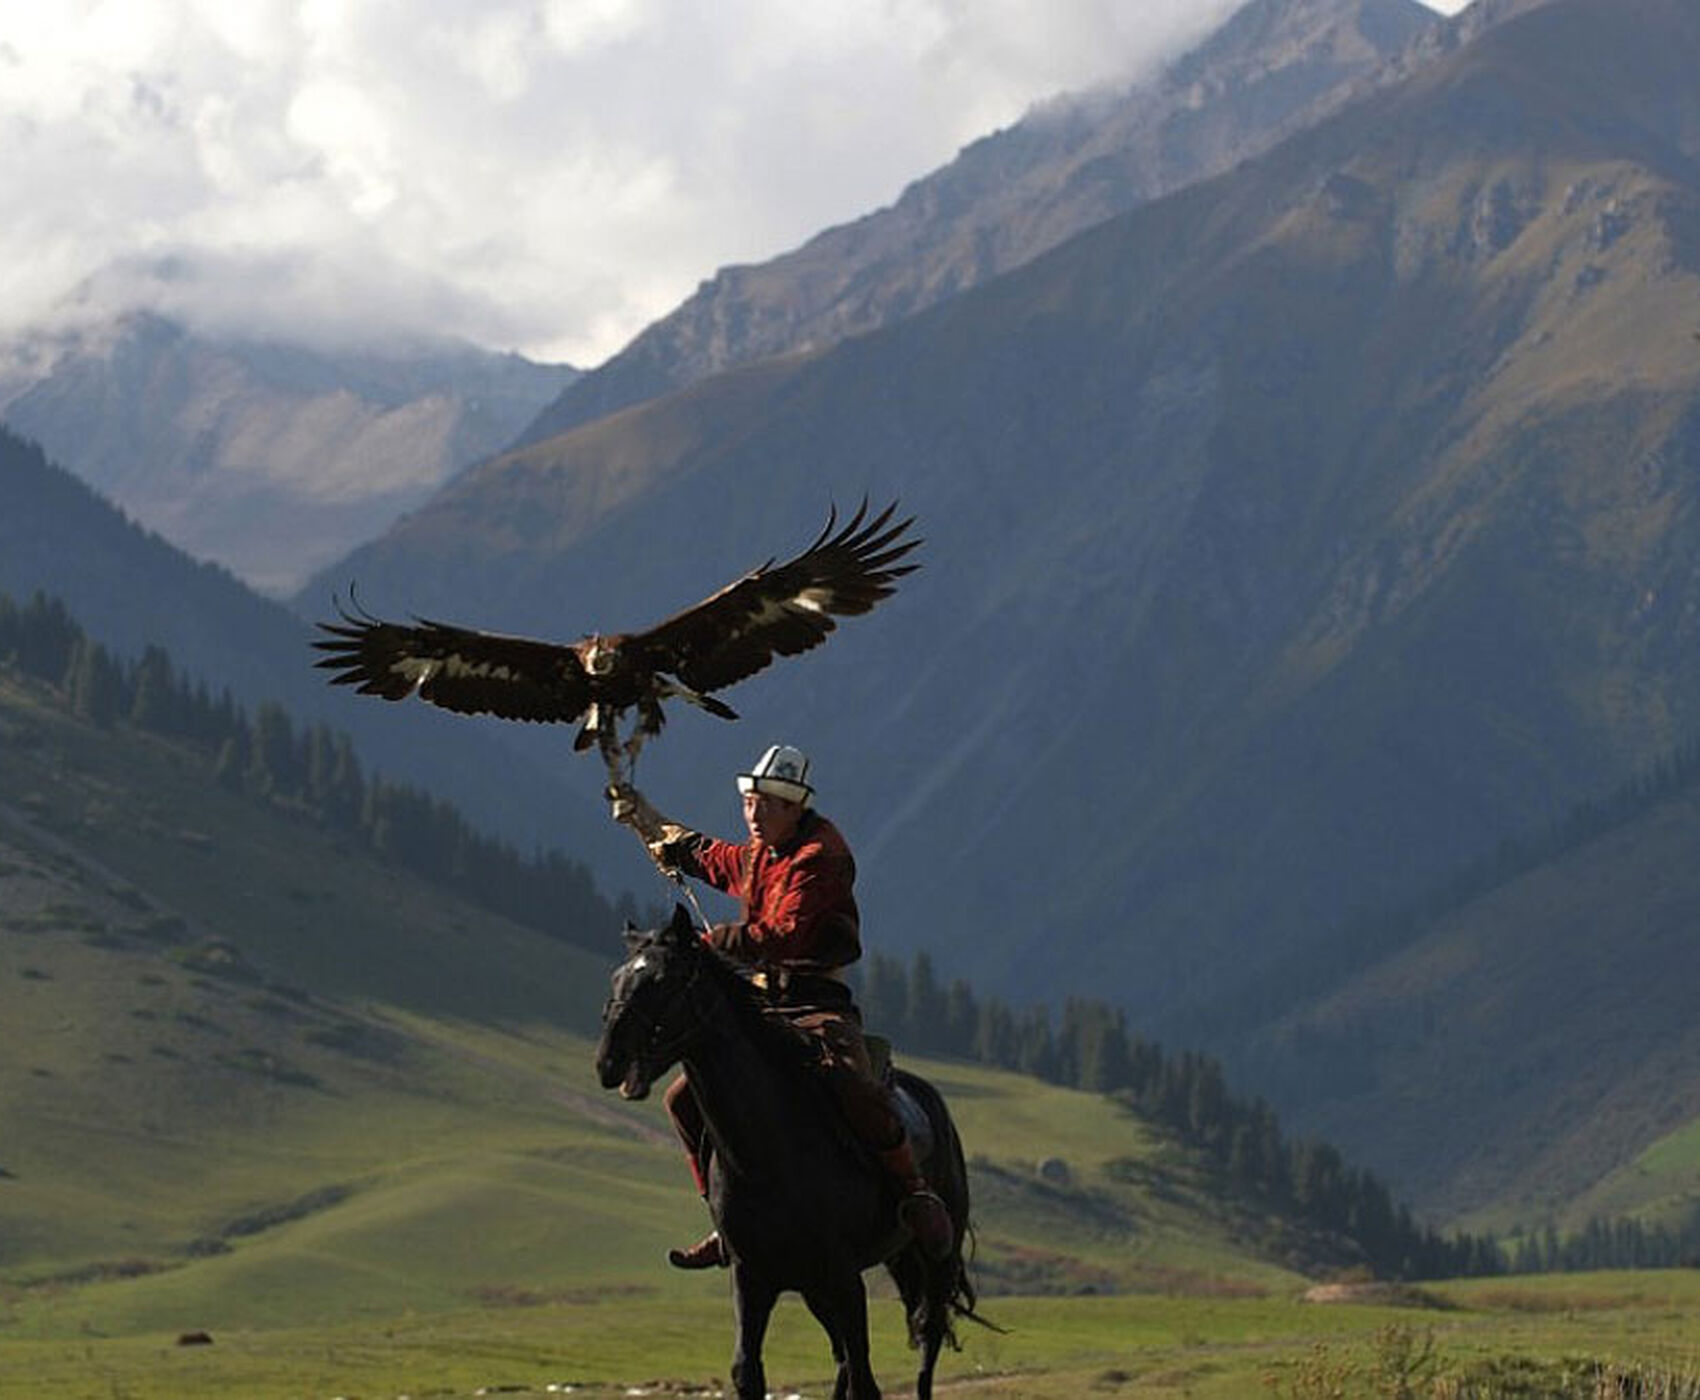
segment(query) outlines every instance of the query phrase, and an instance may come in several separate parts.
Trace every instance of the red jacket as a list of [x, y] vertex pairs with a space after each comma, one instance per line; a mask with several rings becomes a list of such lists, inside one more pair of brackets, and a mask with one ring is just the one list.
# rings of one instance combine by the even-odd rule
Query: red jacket
[[860, 956], [859, 915], [853, 893], [855, 860], [837, 827], [811, 810], [805, 812], [797, 832], [787, 847], [771, 848], [753, 843], [735, 844], [703, 836], [688, 854], [687, 872], [742, 900], [745, 909], [738, 927], [714, 941], [747, 961], [834, 969], [856, 961]]

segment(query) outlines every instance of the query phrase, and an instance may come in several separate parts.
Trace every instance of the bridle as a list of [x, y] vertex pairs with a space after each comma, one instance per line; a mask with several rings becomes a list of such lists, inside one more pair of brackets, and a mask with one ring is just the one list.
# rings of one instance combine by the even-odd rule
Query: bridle
[[[693, 949], [690, 971], [683, 981], [669, 987], [658, 1011], [649, 1016], [638, 1047], [632, 1057], [640, 1063], [647, 1074], [653, 1065], [659, 1069], [676, 1062], [701, 1032], [701, 1019], [694, 1015], [681, 1018], [683, 1025], [675, 1028], [670, 1039], [664, 1038], [677, 1010], [691, 1000], [701, 974], [702, 962]], [[610, 995], [603, 1008], [603, 1026], [609, 1026], [627, 1016], [632, 1005], [631, 995]]]

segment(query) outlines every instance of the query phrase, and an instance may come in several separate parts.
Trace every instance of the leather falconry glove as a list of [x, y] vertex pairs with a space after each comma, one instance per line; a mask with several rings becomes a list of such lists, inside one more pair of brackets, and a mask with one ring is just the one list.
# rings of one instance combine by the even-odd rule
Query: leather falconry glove
[[622, 783], [609, 786], [608, 793], [613, 819], [618, 823], [632, 828], [643, 842], [651, 858], [662, 872], [670, 878], [677, 878], [681, 872], [668, 847], [696, 838], [696, 832], [663, 816], [634, 785]]

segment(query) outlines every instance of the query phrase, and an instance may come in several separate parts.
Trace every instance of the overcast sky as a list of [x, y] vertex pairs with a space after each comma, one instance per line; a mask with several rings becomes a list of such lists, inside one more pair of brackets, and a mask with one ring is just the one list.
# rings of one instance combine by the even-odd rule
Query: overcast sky
[[1226, 17], [1239, 0], [200, 0], [0, 0], [0, 335], [60, 314], [74, 294], [86, 315], [143, 303], [198, 322], [334, 336], [347, 329], [445, 332], [589, 368], [723, 265], [765, 260], [824, 228], [892, 202], [906, 184], [1055, 92], [1137, 76]]

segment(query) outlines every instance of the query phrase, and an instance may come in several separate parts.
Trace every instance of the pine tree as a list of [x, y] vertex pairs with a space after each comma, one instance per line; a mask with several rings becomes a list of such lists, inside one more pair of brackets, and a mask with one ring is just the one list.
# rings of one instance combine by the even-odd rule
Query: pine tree
[[942, 1049], [945, 1036], [945, 998], [934, 973], [931, 959], [924, 950], [915, 954], [910, 973], [905, 1011], [905, 1022], [909, 1046], [921, 1051], [936, 1051]]
[[944, 1041], [940, 1048], [950, 1055], [969, 1057], [973, 1054], [974, 1039], [978, 1027], [979, 1009], [972, 989], [963, 978], [952, 979], [946, 994], [944, 1018]]
[[17, 618], [16, 663], [26, 673], [55, 685], [62, 684], [70, 662], [72, 648], [83, 634], [61, 601], [37, 591]]
[[0, 664], [18, 665], [18, 654], [22, 633], [20, 611], [10, 595], [0, 592]]
[[124, 688], [122, 674], [104, 647], [80, 635], [73, 646], [64, 687], [75, 715], [102, 728], [109, 728], [118, 718]]
[[132, 698], [129, 719], [138, 729], [162, 734], [174, 732], [176, 715], [176, 683], [170, 658], [164, 650], [156, 646], [148, 646], [136, 666], [132, 683]]
[[875, 953], [866, 961], [861, 994], [859, 999], [864, 1020], [871, 1030], [906, 1048], [911, 1044], [907, 1019], [907, 982], [900, 962], [887, 955]]
[[228, 791], [241, 791], [247, 766], [245, 747], [240, 733], [232, 733], [222, 740], [215, 763], [214, 777], [219, 786]]
[[260, 705], [255, 714], [249, 757], [248, 782], [251, 790], [262, 796], [294, 797], [301, 791], [301, 776], [297, 764], [297, 754], [292, 723], [288, 714], [281, 705], [268, 701]]
[[1017, 1049], [1015, 1066], [1019, 1071], [1055, 1083], [1057, 1059], [1051, 1028], [1048, 1008], [1041, 1006], [1029, 1009], [1021, 1018], [1017, 1032]]
[[979, 1017], [972, 1048], [973, 1057], [980, 1062], [1007, 1069], [1014, 1068], [1018, 1059], [1018, 1036], [1015, 1018], [1009, 1007], [993, 997], [981, 1002]]

